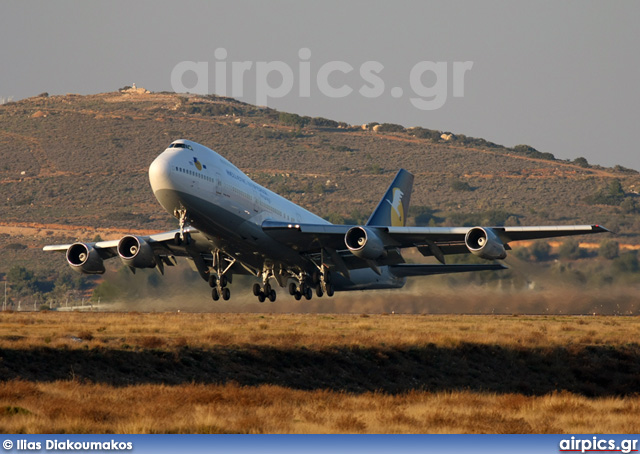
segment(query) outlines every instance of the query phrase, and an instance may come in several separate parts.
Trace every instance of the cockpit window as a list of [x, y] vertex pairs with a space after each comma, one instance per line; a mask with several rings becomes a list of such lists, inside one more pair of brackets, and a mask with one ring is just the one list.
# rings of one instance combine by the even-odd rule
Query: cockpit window
[[169, 148], [186, 148], [193, 151], [193, 149], [191, 145], [182, 143], [173, 143], [169, 145]]

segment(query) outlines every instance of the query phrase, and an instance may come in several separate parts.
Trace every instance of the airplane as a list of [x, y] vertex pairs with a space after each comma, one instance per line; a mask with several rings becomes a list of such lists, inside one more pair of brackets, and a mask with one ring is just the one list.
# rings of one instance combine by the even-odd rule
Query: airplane
[[[409, 277], [449, 273], [506, 269], [499, 263], [446, 265], [445, 255], [470, 253], [489, 261], [505, 259], [512, 241], [609, 232], [600, 225], [457, 227], [407, 227], [406, 222], [414, 176], [403, 168], [399, 171], [365, 225], [335, 225], [256, 183], [230, 162], [214, 151], [193, 141], [181, 139], [172, 142], [149, 166], [149, 179], [153, 193], [162, 207], [178, 219], [179, 229], [146, 236], [127, 235], [117, 240], [44, 246], [43, 251], [65, 251], [68, 265], [78, 273], [101, 274], [105, 272], [104, 261], [117, 256], [133, 272], [142, 268], [156, 268], [164, 275], [164, 267], [176, 265], [176, 257], [185, 257], [193, 268], [212, 287], [212, 300], [230, 300], [229, 285], [236, 274], [252, 275], [262, 281], [253, 285], [253, 293], [260, 302], [276, 300], [276, 291], [271, 284], [272, 280], [297, 300], [326, 295], [330, 297], [337, 291], [402, 288]], [[415, 247], [424, 256], [434, 256], [441, 264], [407, 264], [400, 250]]]

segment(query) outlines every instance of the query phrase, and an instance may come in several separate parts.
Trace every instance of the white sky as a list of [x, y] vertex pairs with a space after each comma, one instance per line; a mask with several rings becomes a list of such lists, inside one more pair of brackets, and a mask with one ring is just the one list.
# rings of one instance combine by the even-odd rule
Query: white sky
[[[153, 91], [172, 91], [171, 73], [178, 63], [191, 60], [209, 64], [208, 92], [215, 92], [215, 49], [225, 48], [229, 69], [232, 62], [254, 62], [243, 83], [245, 102], [256, 103], [256, 62], [282, 61], [294, 70], [295, 82], [289, 95], [269, 100], [268, 105], [277, 109], [360, 124], [372, 121], [398, 123], [408, 126], [420, 126], [483, 138], [509, 146], [524, 143], [567, 160], [583, 156], [593, 163], [611, 166], [617, 164], [640, 169], [637, 129], [640, 118], [640, 61], [638, 57], [640, 2], [634, 1], [369, 1], [231, 1], [219, 2], [197, 1], [111, 1], [107, 2], [10, 0], [0, 3], [0, 98], [22, 99], [46, 91], [52, 94], [78, 93], [85, 94], [112, 91], [134, 82]], [[410, 69], [420, 61], [445, 62], [448, 73], [447, 99], [441, 108], [429, 111], [416, 109], [408, 99], [415, 95], [409, 82]], [[348, 74], [333, 73], [329, 80], [333, 86], [349, 85], [354, 91], [342, 99], [325, 96], [314, 82], [319, 68], [330, 61], [343, 61], [356, 69]], [[384, 94], [370, 99], [357, 92], [364, 83], [357, 70], [366, 61], [377, 61], [385, 67], [378, 75], [384, 82]], [[299, 96], [299, 49], [310, 48], [311, 96]], [[473, 68], [464, 75], [464, 97], [453, 97], [452, 69], [455, 62], [473, 61]], [[425, 74], [420, 81], [425, 86], [436, 82], [435, 74]], [[403, 96], [392, 97], [391, 87], [403, 87]], [[185, 85], [194, 84], [195, 76], [192, 72], [183, 78]], [[281, 79], [272, 73], [268, 81], [275, 86]]]

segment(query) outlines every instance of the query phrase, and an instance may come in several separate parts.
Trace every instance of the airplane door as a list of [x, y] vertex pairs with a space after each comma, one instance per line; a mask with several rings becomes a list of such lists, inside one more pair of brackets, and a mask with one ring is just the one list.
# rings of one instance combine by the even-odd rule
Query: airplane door
[[222, 180], [221, 176], [219, 172], [216, 172], [215, 181], [215, 195], [222, 195]]

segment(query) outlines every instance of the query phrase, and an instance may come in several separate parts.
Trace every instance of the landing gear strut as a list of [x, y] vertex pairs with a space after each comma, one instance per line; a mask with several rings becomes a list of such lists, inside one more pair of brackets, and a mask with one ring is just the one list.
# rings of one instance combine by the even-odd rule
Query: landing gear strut
[[263, 283], [262, 287], [258, 282], [253, 285], [253, 294], [258, 297], [259, 302], [263, 302], [268, 298], [271, 302], [275, 302], [277, 295], [275, 289], [273, 289], [269, 283], [269, 279], [273, 276], [273, 268], [265, 268], [262, 274], [263, 274]]
[[[215, 302], [221, 297], [225, 301], [230, 299], [230, 291], [227, 287], [229, 280], [226, 275], [226, 274], [236, 261], [236, 259], [232, 257], [228, 257], [222, 258], [223, 253], [217, 250], [213, 252], [213, 264], [215, 271], [215, 273], [210, 274], [208, 282], [212, 289], [212, 298]], [[224, 269], [222, 265], [226, 265]]]
[[182, 208], [174, 210], [174, 216], [179, 219], [179, 224], [180, 232], [175, 234], [175, 241], [176, 245], [180, 245], [184, 242], [187, 246], [190, 242], [190, 236], [188, 232], [185, 232], [185, 227], [187, 224], [187, 213], [186, 209]]

